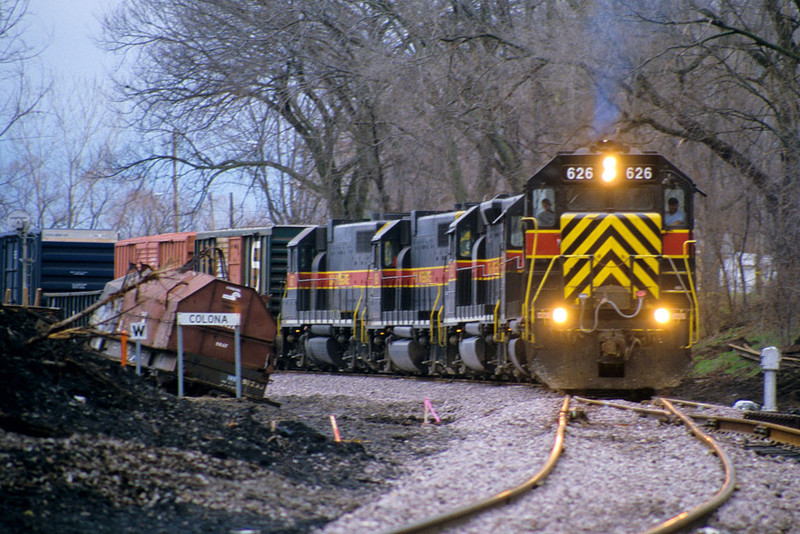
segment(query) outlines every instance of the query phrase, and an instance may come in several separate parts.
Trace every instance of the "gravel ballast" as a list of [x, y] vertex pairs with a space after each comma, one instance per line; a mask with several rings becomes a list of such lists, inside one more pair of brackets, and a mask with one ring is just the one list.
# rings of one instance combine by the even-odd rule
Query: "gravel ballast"
[[[538, 388], [329, 376], [278, 375], [270, 391], [282, 398], [307, 395], [326, 387], [345, 397], [369, 397], [382, 402], [417, 399], [420, 412], [427, 397], [447, 424], [426, 427], [429, 434], [448, 434], [449, 445], [443, 451], [406, 463], [405, 471], [385, 494], [322, 528], [322, 533], [377, 532], [399, 528], [495, 494], [526, 480], [541, 467], [552, 447], [562, 396]], [[664, 423], [657, 419], [610, 407], [586, 406], [574, 400], [571, 407], [585, 411], [585, 419], [579, 418], [568, 425], [563, 457], [543, 485], [512, 503], [450, 528], [452, 532], [641, 532], [697, 505], [717, 492], [725, 480], [721, 462], [682, 425]], [[719, 532], [792, 532], [800, 522], [800, 488], [795, 482], [800, 474], [800, 462], [792, 458], [760, 456], [743, 448], [744, 439], [736, 435], [714, 435], [734, 462], [738, 477], [737, 489], [729, 501], [695, 528], [710, 527]], [[740, 416], [735, 410], [722, 407], [709, 411], [719, 415]]]
[[[35, 333], [38, 318], [0, 308], [0, 476], [0, 532], [181, 532], [340, 533], [389, 531], [458, 508], [525, 481], [540, 468], [552, 448], [562, 396], [539, 387], [338, 375], [275, 374], [267, 393], [281, 407], [245, 400], [206, 397], [180, 399], [72, 341], [48, 340], [32, 345], [24, 343]], [[544, 484], [508, 505], [449, 528], [450, 532], [633, 532], [645, 530], [711, 497], [723, 484], [723, 470], [717, 458], [682, 426], [604, 406], [586, 406], [572, 399], [573, 419], [567, 429], [564, 455]], [[725, 505], [689, 532], [794, 532], [800, 522], [799, 460], [757, 454], [744, 448], [746, 437], [714, 434], [732, 459], [738, 475], [737, 491]], [[438, 425], [430, 413], [425, 424], [425, 399], [442, 420]], [[331, 416], [335, 419], [344, 442], [334, 443]], [[719, 407], [707, 411], [724, 415], [740, 415], [732, 409]]]

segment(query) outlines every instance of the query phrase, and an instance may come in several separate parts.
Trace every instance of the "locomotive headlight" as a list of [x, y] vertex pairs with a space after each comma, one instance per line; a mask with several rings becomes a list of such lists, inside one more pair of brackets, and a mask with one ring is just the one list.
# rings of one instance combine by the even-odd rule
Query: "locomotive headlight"
[[567, 319], [567, 312], [565, 308], [560, 307], [554, 309], [552, 313], [552, 318], [556, 323], [563, 324]]
[[617, 172], [617, 162], [615, 157], [611, 156], [607, 156], [603, 161], [603, 168], [602, 177], [603, 181], [607, 182], [611, 182], [616, 178]]
[[664, 324], [670, 321], [670, 313], [668, 309], [662, 308], [657, 308], [654, 313], [654, 318], [658, 324]]

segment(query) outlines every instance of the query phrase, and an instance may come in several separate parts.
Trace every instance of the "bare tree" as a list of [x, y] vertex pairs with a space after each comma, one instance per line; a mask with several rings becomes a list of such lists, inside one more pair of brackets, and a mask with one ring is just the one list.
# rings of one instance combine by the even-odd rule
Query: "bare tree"
[[[230, 0], [149, 0], [129, 4], [108, 21], [109, 45], [133, 55], [139, 71], [123, 84], [124, 94], [137, 104], [141, 126], [147, 133], [180, 131], [186, 140], [177, 160], [205, 190], [224, 172], [271, 194], [268, 203], [277, 207], [273, 193], [280, 190], [296, 201], [295, 188], [312, 203], [319, 198], [329, 216], [360, 217], [368, 210], [391, 211], [409, 206], [433, 208], [448, 202], [480, 198], [504, 190], [516, 190], [546, 152], [543, 141], [557, 147], [582, 127], [565, 120], [561, 109], [575, 105], [557, 97], [559, 89], [543, 80], [547, 68], [563, 77], [551, 56], [569, 49], [551, 45], [559, 20], [576, 15], [558, 2], [400, 2], [364, 1], [239, 2]], [[138, 168], [172, 158], [167, 150], [131, 162]], [[559, 118], [559, 129], [530, 117], [540, 115]], [[275, 180], [275, 189], [263, 187]]]
[[25, 70], [26, 63], [36, 56], [35, 50], [28, 46], [22, 38], [22, 27], [28, 8], [28, 0], [11, 0], [0, 3], [0, 84], [5, 88], [0, 99], [0, 140], [6, 137], [12, 127], [25, 117], [33, 113], [42, 96], [43, 92], [33, 92]]
[[[747, 181], [748, 187], [738, 189], [752, 196], [741, 203], [736, 219], [748, 225], [751, 220], [743, 210], [750, 206], [750, 215], [764, 211], [767, 215], [763, 221], [777, 275], [771, 301], [786, 340], [798, 325], [800, 304], [800, 254], [796, 245], [800, 236], [800, 183], [797, 179], [800, 169], [800, 50], [796, 39], [800, 9], [796, 3], [764, 0], [755, 9], [751, 2], [728, 0], [711, 6], [690, 1], [662, 3], [657, 14], [638, 12], [638, 5], [631, 8], [657, 38], [659, 49], [642, 59], [619, 86], [627, 94], [628, 104], [623, 121], [627, 129], [649, 129], [702, 145]], [[739, 246], [744, 248], [749, 231], [741, 229]]]
[[[127, 95], [137, 103], [151, 131], [160, 128], [181, 131], [188, 145], [181, 156], [181, 164], [202, 172], [206, 188], [219, 174], [254, 166], [267, 167], [291, 176], [294, 181], [325, 200], [331, 213], [342, 218], [363, 212], [364, 184], [376, 174], [375, 168], [367, 168], [369, 150], [376, 148], [363, 138], [365, 120], [369, 121], [369, 105], [349, 71], [355, 67], [350, 47], [359, 48], [363, 36], [349, 30], [353, 19], [363, 17], [355, 3], [350, 13], [338, 9], [334, 18], [324, 5], [294, 6], [280, 2], [244, 3], [220, 0], [167, 2], [152, 0], [131, 5], [108, 22], [114, 39], [120, 46], [140, 54], [142, 68], [127, 86]], [[253, 138], [241, 140], [237, 119], [249, 112], [254, 116], [274, 115], [280, 122], [279, 128], [290, 128], [301, 143], [304, 166], [289, 168], [264, 152], [254, 152], [252, 148], [264, 145]], [[169, 158], [151, 155], [148, 160]], [[224, 142], [234, 136], [238, 143]], [[336, 46], [346, 41], [349, 47]]]
[[108, 112], [96, 105], [98, 90], [83, 82], [80, 91], [61, 92], [53, 90], [40, 102], [36, 117], [25, 117], [14, 126], [15, 139], [8, 142], [7, 151], [10, 160], [5, 174], [8, 178], [3, 197], [16, 206], [30, 212], [37, 228], [107, 228], [111, 200], [118, 192], [118, 185], [103, 178], [110, 174], [110, 152], [116, 141], [115, 130], [108, 125]]

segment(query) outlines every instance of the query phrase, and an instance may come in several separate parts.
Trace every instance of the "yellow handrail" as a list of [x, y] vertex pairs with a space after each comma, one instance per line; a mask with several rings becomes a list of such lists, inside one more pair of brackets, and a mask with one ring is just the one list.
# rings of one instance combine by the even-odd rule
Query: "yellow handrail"
[[683, 243], [683, 252], [687, 275], [689, 282], [693, 307], [690, 311], [690, 317], [689, 344], [684, 348], [691, 348], [691, 346], [699, 341], [699, 306], [698, 302], [692, 274], [689, 263], [688, 245], [696, 243], [696, 240], [688, 240]]
[[366, 318], [365, 318], [367, 311], [367, 307], [365, 306], [362, 312], [361, 326], [360, 339], [361, 343], [366, 344], [368, 343], [368, 335], [366, 331]]
[[437, 318], [439, 337], [439, 347], [445, 347], [447, 342], [446, 335], [446, 331], [442, 327], [442, 313], [444, 306], [442, 305], [439, 309], [437, 314]]
[[[360, 293], [359, 299], [355, 308], [353, 315], [353, 337], [356, 338], [355, 335], [358, 329], [358, 315], [360, 306], [363, 299], [364, 293], [364, 289], [362, 286]], [[360, 334], [359, 337], [360, 340]]]
[[499, 310], [501, 299], [498, 298], [496, 305], [494, 309], [494, 324], [493, 329], [494, 327], [494, 333], [493, 337], [496, 342], [505, 342], [505, 335], [501, 334], [498, 338], [498, 320]]
[[[280, 338], [281, 336], [281, 313], [279, 313], [276, 320], [276, 325], [277, 331], [276, 335]], [[286, 300], [287, 298], [288, 292], [288, 288], [284, 282], [284, 290], [282, 300], [282, 302]]]
[[523, 217], [521, 221], [533, 221], [534, 227], [534, 238], [528, 280], [526, 290], [525, 299], [522, 306], [522, 313], [524, 320], [525, 329], [524, 330], [524, 339], [533, 344], [532, 321], [532, 317], [530, 313], [529, 299], [532, 285], [533, 273], [535, 265], [536, 253], [538, 238], [538, 222], [535, 217]]
[[434, 333], [437, 337], [437, 343], [438, 341], [438, 337], [439, 333], [434, 318], [436, 314], [436, 307], [438, 303], [441, 294], [442, 286], [438, 286], [436, 298], [431, 310], [430, 317], [431, 339], [434, 340]]

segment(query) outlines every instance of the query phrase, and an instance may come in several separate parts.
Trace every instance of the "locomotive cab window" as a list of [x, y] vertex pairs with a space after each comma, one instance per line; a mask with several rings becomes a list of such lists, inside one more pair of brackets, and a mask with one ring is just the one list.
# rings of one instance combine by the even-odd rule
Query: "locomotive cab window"
[[685, 227], [687, 224], [687, 215], [685, 201], [686, 196], [683, 189], [678, 187], [669, 187], [664, 190], [664, 228], [677, 227]]
[[296, 248], [296, 267], [298, 272], [307, 272], [311, 271], [315, 252], [314, 248], [310, 245], [301, 245]]
[[522, 216], [513, 215], [509, 218], [508, 229], [508, 245], [512, 248], [522, 248], [524, 244], [524, 227], [522, 223]]
[[470, 258], [473, 240], [472, 233], [471, 229], [469, 227], [459, 228], [458, 237], [458, 254], [459, 258]]
[[553, 188], [543, 188], [532, 191], [532, 204], [534, 208], [535, 217], [539, 227], [550, 227], [554, 226], [556, 221], [555, 212], [555, 196]]
[[396, 267], [397, 263], [397, 255], [399, 247], [397, 242], [393, 240], [390, 240], [383, 243], [383, 259], [382, 263], [383, 267], [387, 268]]

